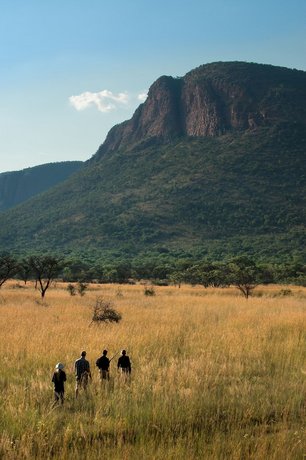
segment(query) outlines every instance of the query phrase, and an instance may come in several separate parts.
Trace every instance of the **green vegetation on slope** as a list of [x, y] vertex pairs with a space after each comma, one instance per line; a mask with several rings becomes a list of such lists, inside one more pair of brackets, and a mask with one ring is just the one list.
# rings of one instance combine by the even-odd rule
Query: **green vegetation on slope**
[[141, 253], [158, 251], [163, 247], [172, 252], [185, 251], [210, 254], [215, 259], [240, 252], [253, 254], [256, 247], [270, 258], [272, 251], [280, 252], [282, 256], [297, 252], [303, 240], [305, 217], [305, 165], [306, 137], [304, 127], [293, 124], [240, 133], [234, 133], [214, 138], [183, 138], [169, 144], [114, 152], [105, 156], [98, 162], [92, 161], [77, 175], [42, 195], [6, 213], [2, 218], [0, 233], [1, 246], [6, 249], [33, 251], [48, 249], [77, 253], [84, 252], [97, 254], [118, 252], [131, 256]]
[[53, 186], [65, 180], [72, 174], [78, 171], [84, 163], [80, 161], [65, 161], [67, 162], [50, 163], [24, 169], [19, 171], [0, 173], [0, 211], [3, 211], [12, 207], [34, 196], [47, 190]]

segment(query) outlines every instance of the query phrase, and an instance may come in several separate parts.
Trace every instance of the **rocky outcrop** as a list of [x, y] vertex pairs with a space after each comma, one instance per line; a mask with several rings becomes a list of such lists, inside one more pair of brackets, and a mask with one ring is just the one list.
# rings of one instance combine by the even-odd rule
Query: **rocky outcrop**
[[[217, 136], [232, 130], [253, 130], [261, 126], [270, 125], [274, 123], [290, 121], [293, 110], [295, 119], [306, 124], [306, 72], [271, 66], [239, 62], [222, 63], [222, 62], [202, 66], [190, 72], [184, 78], [175, 78], [167, 76], [160, 77], [150, 88], [147, 100], [136, 111], [131, 119], [111, 129], [105, 141], [96, 154], [96, 159], [106, 153], [122, 148], [133, 147], [140, 142], [168, 142], [175, 138], [182, 136]], [[296, 100], [296, 104], [291, 103]]]
[[171, 77], [163, 76], [158, 79], [150, 88], [146, 102], [140, 105], [133, 115], [132, 119], [115, 126], [110, 130], [104, 143], [99, 150], [100, 153], [116, 150], [121, 147], [128, 145], [132, 145], [141, 141], [152, 139], [172, 140], [170, 139], [184, 133], [181, 124], [181, 117], [180, 100], [182, 81], [181, 79], [175, 79]]

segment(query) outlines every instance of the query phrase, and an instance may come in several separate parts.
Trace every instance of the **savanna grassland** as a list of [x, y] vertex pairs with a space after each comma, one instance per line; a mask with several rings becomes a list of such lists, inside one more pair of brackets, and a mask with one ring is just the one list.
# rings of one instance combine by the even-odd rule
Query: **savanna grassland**
[[[279, 286], [259, 287], [247, 301], [234, 289], [205, 289], [201, 287], [155, 287], [156, 296], [145, 297], [143, 286], [91, 285], [84, 297], [69, 295], [64, 284], [58, 284], [49, 289], [43, 304], [31, 284], [19, 289], [14, 282], [5, 284], [0, 292], [0, 431], [0, 459], [55, 458], [62, 459], [303, 459], [306, 453], [305, 437], [306, 403], [306, 288], [291, 287], [290, 292]], [[111, 363], [111, 382], [105, 387], [100, 384], [94, 363], [104, 348], [108, 348], [110, 356], [125, 347], [132, 361], [132, 377], [129, 383], [122, 382], [116, 371], [117, 356]], [[73, 366], [82, 349], [86, 349], [92, 368], [93, 380], [88, 391], [75, 400]], [[97, 295], [110, 300], [123, 317], [119, 324], [89, 325]], [[51, 379], [55, 363], [65, 362], [67, 375], [65, 405], [52, 407], [53, 391]]]

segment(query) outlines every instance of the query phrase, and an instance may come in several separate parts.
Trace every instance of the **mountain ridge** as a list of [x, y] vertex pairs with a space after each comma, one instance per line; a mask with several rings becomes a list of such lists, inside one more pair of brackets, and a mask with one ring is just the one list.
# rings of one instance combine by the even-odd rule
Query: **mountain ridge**
[[[203, 65], [189, 72], [183, 77], [176, 78], [168, 76], [163, 76], [157, 79], [151, 86], [149, 90], [147, 100], [137, 108], [132, 118], [112, 128], [109, 132], [104, 143], [100, 147], [94, 157], [98, 157], [109, 152], [145, 141], [153, 143], [160, 141], [170, 141], [179, 137], [188, 136], [192, 137], [215, 136], [234, 130], [255, 129], [260, 126], [265, 126], [288, 120], [290, 114], [283, 112], [281, 103], [288, 97], [288, 93], [293, 102], [299, 102], [299, 112], [293, 116], [297, 122], [306, 123], [306, 108], [305, 72], [301, 71], [261, 64], [238, 62], [222, 62]], [[275, 105], [275, 100], [278, 101], [277, 110], [271, 110]], [[255, 76], [249, 75], [256, 70]], [[294, 110], [293, 103], [290, 109]], [[303, 107], [301, 100], [305, 103]]]
[[0, 173], [0, 212], [4, 211], [21, 203], [32, 197], [49, 189], [55, 185], [67, 179], [72, 174], [78, 171], [84, 163], [80, 161], [64, 161], [62, 162], [54, 162], [27, 168], [17, 171], [11, 171]]
[[[207, 65], [209, 75], [204, 78], [202, 66], [184, 76], [189, 90], [182, 90], [183, 80], [170, 77], [160, 77], [151, 87], [147, 101], [140, 105], [131, 119], [111, 129], [104, 143], [80, 171], [52, 189], [1, 215], [0, 247], [20, 251], [38, 249], [72, 253], [92, 254], [96, 257], [122, 255], [133, 257], [146, 252], [163, 251], [198, 253], [220, 258], [239, 253], [259, 254], [263, 257], [293, 257], [296, 253], [304, 257], [301, 245], [305, 237], [305, 207], [306, 186], [305, 182], [306, 124], [306, 72], [292, 70], [263, 65], [243, 63], [217, 64]], [[260, 122], [251, 123], [249, 114], [255, 112], [266, 111]], [[220, 92], [207, 90], [207, 78]], [[192, 94], [199, 94], [191, 104]]]

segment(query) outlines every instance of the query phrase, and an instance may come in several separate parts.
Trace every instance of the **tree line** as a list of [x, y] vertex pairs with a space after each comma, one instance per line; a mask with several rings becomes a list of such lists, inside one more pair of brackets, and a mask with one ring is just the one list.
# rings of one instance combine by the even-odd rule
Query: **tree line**
[[20, 258], [3, 252], [0, 256], [0, 288], [9, 279], [21, 279], [25, 284], [30, 280], [35, 281], [35, 286], [44, 298], [47, 290], [55, 279], [67, 282], [85, 282], [131, 284], [141, 280], [145, 280], [157, 285], [164, 285], [173, 284], [179, 286], [183, 283], [194, 285], [199, 284], [205, 287], [221, 287], [236, 286], [247, 299], [258, 284], [280, 283], [306, 286], [306, 267], [303, 263], [296, 261], [273, 265], [260, 263], [246, 256], [235, 257], [224, 262], [218, 262], [183, 260], [158, 260], [149, 258], [135, 261], [111, 261], [91, 263], [78, 260], [64, 259], [55, 255], [32, 255]]

